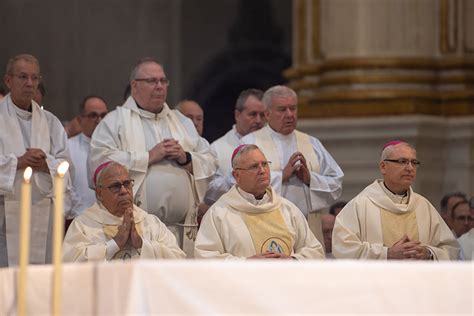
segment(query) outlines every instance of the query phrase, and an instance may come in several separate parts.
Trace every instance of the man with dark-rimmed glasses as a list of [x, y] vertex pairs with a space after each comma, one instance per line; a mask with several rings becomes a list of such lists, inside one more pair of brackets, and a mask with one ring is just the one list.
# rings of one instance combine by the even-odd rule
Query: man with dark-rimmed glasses
[[63, 245], [63, 260], [68, 262], [81, 261], [107, 261], [117, 259], [147, 259], [170, 258], [182, 258], [186, 256], [178, 246], [175, 237], [157, 217], [146, 212], [133, 204], [133, 189], [134, 183], [125, 167], [115, 162], [107, 162], [99, 166], [94, 175], [95, 187], [97, 202], [74, 219], [66, 234]]
[[428, 200], [413, 191], [411, 186], [415, 180], [418, 168], [421, 164], [417, 159], [416, 150], [406, 142], [400, 141], [392, 141], [384, 145], [379, 164], [379, 169], [383, 177], [370, 185], [346, 205], [336, 218], [332, 239], [332, 251], [336, 258], [368, 259], [429, 260], [457, 260], [459, 253], [459, 246], [454, 236], [437, 211]]

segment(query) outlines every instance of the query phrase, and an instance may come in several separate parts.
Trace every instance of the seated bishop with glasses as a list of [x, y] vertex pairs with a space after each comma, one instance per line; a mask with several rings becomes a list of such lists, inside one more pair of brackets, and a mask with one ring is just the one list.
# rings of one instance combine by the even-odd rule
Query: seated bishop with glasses
[[99, 166], [94, 174], [95, 190], [97, 202], [74, 219], [66, 234], [63, 245], [63, 261], [69, 262], [100, 261], [135, 259], [184, 258], [185, 254], [178, 246], [175, 236], [167, 228], [156, 216], [150, 214], [133, 204], [133, 187], [134, 181], [130, 177], [126, 168], [118, 163], [109, 161]]
[[413, 191], [411, 186], [415, 180], [418, 167], [422, 164], [417, 160], [415, 148], [403, 141], [391, 141], [383, 146], [379, 164], [379, 169], [384, 179], [377, 179], [347, 204], [337, 216], [332, 237], [332, 253], [337, 258], [362, 259], [378, 259], [385, 260], [389, 259], [408, 260], [457, 260], [459, 253], [459, 246], [453, 234], [441, 217], [438, 212], [427, 199]]
[[255, 145], [241, 145], [234, 150], [231, 160], [233, 170], [232, 174], [236, 181], [235, 185], [215, 202], [204, 216], [196, 238], [194, 256], [198, 258], [243, 259], [249, 258], [262, 259], [297, 259], [324, 258], [324, 251], [321, 244], [312, 233], [302, 212], [290, 201], [278, 195], [270, 185], [270, 163], [259, 148]]

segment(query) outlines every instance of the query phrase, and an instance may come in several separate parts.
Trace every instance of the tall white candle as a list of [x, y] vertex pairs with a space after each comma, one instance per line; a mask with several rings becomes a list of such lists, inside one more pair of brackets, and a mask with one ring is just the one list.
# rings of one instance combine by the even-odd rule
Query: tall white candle
[[53, 264], [54, 268], [53, 283], [53, 294], [52, 299], [53, 315], [60, 315], [61, 311], [61, 284], [62, 280], [61, 273], [61, 260], [62, 256], [61, 249], [63, 239], [64, 231], [64, 177], [69, 167], [69, 162], [62, 162], [58, 167], [54, 187], [55, 204], [54, 211], [53, 234]]
[[18, 301], [17, 302], [17, 314], [20, 316], [26, 315], [26, 295], [27, 273], [27, 267], [29, 262], [30, 234], [31, 188], [30, 180], [32, 175], [32, 167], [27, 167], [24, 172], [23, 178], [24, 178], [21, 189], [20, 222], [20, 234], [19, 249], [20, 253], [19, 260], [19, 268], [17, 292]]

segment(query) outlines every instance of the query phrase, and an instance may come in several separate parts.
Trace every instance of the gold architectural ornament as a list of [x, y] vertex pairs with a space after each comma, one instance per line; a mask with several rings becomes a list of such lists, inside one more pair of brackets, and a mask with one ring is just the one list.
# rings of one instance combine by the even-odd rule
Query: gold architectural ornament
[[474, 114], [474, 90], [469, 89], [474, 85], [474, 58], [445, 57], [441, 58], [415, 58], [355, 58], [333, 59], [326, 60], [316, 65], [302, 65], [287, 70], [285, 74], [290, 80], [289, 86], [300, 94], [299, 107], [299, 113], [300, 117], [355, 116], [390, 115], [416, 113], [438, 115], [459, 115]]
[[298, 104], [298, 116], [302, 118], [342, 117], [380, 116], [391, 115], [418, 114], [445, 116], [474, 115], [473, 107], [474, 101], [474, 95], [470, 95], [470, 99], [458, 99], [446, 100], [442, 102], [438, 100], [432, 99], [403, 98], [379, 100], [369, 99], [364, 100], [362, 99], [355, 101], [316, 101], [309, 98], [302, 98]]
[[297, 79], [309, 75], [320, 75], [325, 72], [340, 70], [356, 70], [360, 69], [364, 70], [373, 69], [396, 69], [419, 70], [430, 70], [437, 71], [441, 70], [470, 69], [474, 69], [474, 58], [456, 57], [431, 58], [413, 57], [398, 57], [391, 58], [377, 57], [365, 58], [341, 58], [327, 59], [318, 64], [302, 64], [296, 67], [290, 68], [284, 71], [284, 75], [290, 80]]

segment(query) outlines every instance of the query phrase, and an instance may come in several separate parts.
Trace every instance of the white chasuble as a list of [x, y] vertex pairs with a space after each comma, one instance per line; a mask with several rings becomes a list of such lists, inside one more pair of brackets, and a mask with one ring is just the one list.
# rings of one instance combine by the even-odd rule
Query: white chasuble
[[[459, 255], [459, 246], [451, 231], [442, 219], [437, 211], [428, 200], [416, 193], [410, 188], [408, 193], [409, 199], [408, 204], [400, 204], [393, 202], [384, 190], [383, 180], [376, 180], [346, 205], [336, 218], [332, 239], [332, 252], [336, 258], [365, 259], [387, 259], [388, 247], [397, 237], [406, 233], [416, 240], [417, 236], [422, 245], [429, 248], [434, 255], [434, 260], [456, 260]], [[383, 212], [383, 209], [400, 215], [402, 217], [393, 216], [389, 219]], [[397, 221], [401, 224], [397, 232], [393, 231]], [[393, 229], [389, 230], [387, 225], [390, 221]], [[392, 235], [387, 238], [383, 233]]]
[[63, 261], [70, 262], [95, 261], [115, 260], [173, 258], [185, 258], [184, 252], [179, 248], [175, 237], [157, 217], [148, 213], [134, 205], [133, 217], [137, 233], [142, 237], [142, 249], [136, 249], [128, 242], [123, 249], [116, 248], [116, 252], [108, 254], [107, 244], [111, 242], [118, 231], [118, 226], [122, 225], [123, 221], [123, 217], [114, 216], [103, 207], [96, 203], [74, 219], [66, 234], [63, 245]]
[[270, 187], [262, 200], [252, 200], [247, 193], [234, 186], [215, 203], [209, 209], [203, 218], [195, 244], [195, 258], [202, 258], [243, 259], [268, 251], [285, 253], [298, 259], [313, 258], [324, 258], [324, 251], [321, 244], [309, 229], [308, 224], [302, 213], [289, 201], [277, 195], [275, 191]]

